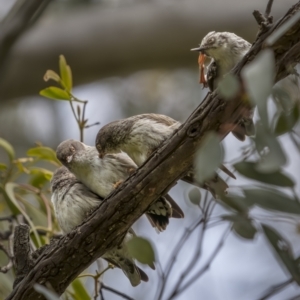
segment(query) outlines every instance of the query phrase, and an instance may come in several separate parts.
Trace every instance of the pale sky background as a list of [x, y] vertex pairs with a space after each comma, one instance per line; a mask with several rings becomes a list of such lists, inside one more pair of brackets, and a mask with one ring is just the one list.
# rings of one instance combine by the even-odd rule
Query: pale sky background
[[[195, 64], [193, 68], [185, 67], [172, 69], [158, 68], [150, 68], [129, 74], [112, 76], [88, 84], [77, 86], [73, 93], [80, 99], [89, 100], [86, 114], [91, 124], [98, 121], [102, 124], [85, 130], [85, 144], [93, 145], [98, 130], [104, 125], [114, 120], [141, 113], [155, 112], [165, 114], [183, 122], [197, 106], [206, 94], [207, 90], [202, 90], [198, 83], [197, 55], [190, 53], [191, 59]], [[245, 240], [232, 233], [227, 239], [224, 246], [205, 274], [176, 299], [204, 300], [258, 300], [267, 289], [289, 278], [288, 272], [276, 260], [276, 255], [262, 234], [258, 232], [253, 241]], [[16, 148], [18, 154], [24, 157], [26, 149], [37, 141], [54, 148], [63, 140], [71, 138], [79, 139], [78, 130], [67, 102], [52, 101], [38, 96], [38, 89], [36, 95], [27, 96], [21, 99], [10, 99], [1, 104], [0, 113], [0, 136], [9, 140]], [[187, 193], [193, 186], [180, 182], [169, 192], [186, 214], [184, 219], [172, 219], [165, 232], [157, 234], [143, 216], [133, 227], [138, 235], [148, 238], [156, 250], [157, 257], [164, 267], [175, 245], [184, 231], [200, 217], [200, 212], [188, 201]], [[121, 271], [116, 269], [108, 271], [104, 276], [104, 283], [138, 300], [153, 300], [158, 282], [157, 271], [141, 266], [151, 280], [133, 288]], [[293, 246], [294, 256], [298, 257], [300, 253], [300, 241], [295, 224], [285, 223], [279, 221], [267, 222], [268, 212], [256, 208], [250, 213], [254, 217], [261, 216], [260, 219], [273, 226], [287, 238]], [[281, 136], [280, 141], [289, 159], [284, 169], [295, 181], [297, 194], [300, 195], [300, 156], [288, 136]], [[186, 243], [180, 252], [167, 286], [166, 295], [167, 295], [196, 249], [197, 232], [195, 232]], [[208, 230], [204, 239], [203, 254], [198, 264], [203, 265], [215, 247], [228, 224], [224, 224]], [[249, 141], [241, 143], [230, 134], [223, 142], [225, 149], [225, 163], [239, 157], [241, 150]], [[276, 300], [292, 299], [295, 295], [300, 295], [300, 288], [294, 284], [269, 299]], [[236, 192], [238, 186], [253, 186], [258, 184], [239, 175], [236, 180], [229, 180], [230, 189]], [[14, 1], [0, 0], [0, 18], [5, 15]], [[105, 300], [117, 300], [121, 297], [104, 291]], [[216, 216], [229, 212], [218, 206], [215, 210]], [[105, 5], [118, 5], [120, 1], [104, 1]], [[225, 1], [220, 1], [227, 13], [230, 9]], [[243, 1], [236, 0], [236, 4], [242, 7]], [[196, 36], [194, 46], [202, 39]], [[125, 5], [129, 4], [134, 6], [134, 1], [127, 1]], [[255, 24], [252, 29], [255, 35], [257, 29]], [[191, 45], [186, 45], [186, 51], [189, 51]], [[89, 271], [95, 270], [93, 265]], [[76, 72], [73, 78], [76, 82]]]

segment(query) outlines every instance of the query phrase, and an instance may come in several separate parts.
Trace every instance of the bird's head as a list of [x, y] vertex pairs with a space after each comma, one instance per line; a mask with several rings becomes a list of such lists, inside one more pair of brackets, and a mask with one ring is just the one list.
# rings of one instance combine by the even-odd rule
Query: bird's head
[[220, 60], [225, 60], [229, 57], [236, 56], [242, 57], [250, 48], [251, 44], [242, 38], [233, 33], [227, 32], [219, 32], [211, 31], [203, 38], [199, 47], [191, 49], [191, 51], [197, 51], [212, 58], [217, 62], [222, 61]]
[[84, 144], [78, 141], [71, 139], [64, 141], [58, 145], [56, 152], [57, 159], [65, 166], [69, 169], [72, 164], [73, 161], [76, 156], [80, 151], [85, 150], [85, 148]]

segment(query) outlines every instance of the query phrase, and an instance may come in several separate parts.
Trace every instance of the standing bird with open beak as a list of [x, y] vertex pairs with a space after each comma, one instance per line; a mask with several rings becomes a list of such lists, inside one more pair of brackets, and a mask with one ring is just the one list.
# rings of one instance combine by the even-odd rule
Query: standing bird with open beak
[[[73, 230], [76, 226], [80, 225], [90, 212], [97, 207], [98, 207], [103, 199], [89, 190], [65, 167], [59, 167], [54, 173], [51, 182], [51, 187], [52, 193], [51, 200], [53, 204], [55, 215], [59, 225], [64, 233], [66, 234]], [[132, 286], [137, 286], [142, 281], [148, 281], [148, 276], [139, 268], [135, 264], [133, 259], [129, 254], [125, 244], [136, 234], [130, 228], [121, 244], [107, 252], [101, 257], [121, 269], [123, 271], [130, 281]], [[149, 266], [154, 268], [154, 265]]]
[[[122, 151], [126, 152], [138, 166], [142, 165], [151, 154], [159, 147], [162, 142], [166, 140], [178, 129], [181, 123], [167, 116], [158, 114], [141, 114], [109, 123], [101, 128], [98, 133], [96, 139], [96, 147], [100, 156], [104, 158], [109, 155], [119, 153]], [[196, 180], [192, 169], [190, 169], [185, 176], [180, 179], [182, 180], [208, 190], [216, 197], [216, 191], [224, 191], [229, 187], [224, 180], [216, 174], [211, 180], [207, 180], [203, 185], [199, 185]], [[225, 167], [220, 165], [220, 167], [225, 173], [234, 178], [236, 177]]]
[[[199, 51], [199, 57], [198, 59], [200, 75], [200, 83], [204, 87], [208, 87], [212, 92], [217, 88], [220, 81], [245, 55], [251, 47], [251, 44], [242, 38], [233, 33], [227, 32], [219, 32], [211, 31], [203, 38], [199, 47], [191, 49], [191, 51]], [[239, 120], [237, 124], [232, 131], [233, 134], [238, 140], [245, 141], [245, 135], [250, 136], [255, 134], [255, 130], [252, 118], [253, 118], [253, 109], [248, 109], [243, 118]]]
[[[84, 143], [71, 139], [62, 142], [57, 148], [56, 153], [57, 157], [65, 167], [76, 176], [78, 180], [82, 182], [86, 187], [99, 196], [105, 198], [137, 169], [137, 166], [133, 160], [124, 152], [106, 155], [105, 157], [100, 158], [96, 148], [84, 144]], [[181, 209], [169, 195], [165, 195], [157, 200], [150, 206], [146, 212], [146, 214], [152, 226], [156, 228], [159, 232], [165, 230], [169, 222], [169, 217], [178, 218], [183, 218], [184, 215]]]

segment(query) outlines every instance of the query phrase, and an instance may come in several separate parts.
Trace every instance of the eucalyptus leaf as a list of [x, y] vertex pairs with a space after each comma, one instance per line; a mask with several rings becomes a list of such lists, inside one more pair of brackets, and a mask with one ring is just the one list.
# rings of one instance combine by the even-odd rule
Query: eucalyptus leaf
[[274, 55], [271, 49], [267, 49], [260, 52], [254, 60], [243, 69], [241, 74], [243, 78], [245, 83], [246, 89], [254, 105], [257, 105], [258, 111], [264, 126], [268, 129], [268, 122], [267, 101], [272, 89], [274, 82], [275, 66]]
[[43, 146], [39, 146], [37, 147], [31, 148], [27, 151], [27, 155], [30, 156], [36, 157], [39, 159], [49, 161], [53, 163], [57, 166], [59, 166], [61, 165], [60, 161], [56, 158], [56, 153], [52, 148]]
[[292, 254], [292, 248], [288, 241], [281, 236], [275, 229], [270, 227], [266, 225], [262, 225], [263, 230], [266, 237], [271, 245], [276, 252], [281, 261], [289, 272], [295, 281], [300, 285], [300, 274], [299, 269], [295, 260]]
[[257, 164], [257, 170], [261, 172], [268, 173], [275, 172], [279, 170], [286, 162], [286, 157], [279, 142], [278, 141], [274, 133], [270, 132], [270, 130], [266, 129], [259, 121], [256, 125], [256, 136], [254, 140], [259, 154], [261, 156], [261, 160]]
[[294, 106], [294, 102], [291, 98], [288, 92], [284, 89], [277, 86], [275, 86], [272, 90], [272, 95], [277, 104], [279, 104], [281, 109], [286, 112], [287, 112], [291, 111]]
[[5, 170], [7, 169], [7, 165], [2, 163], [0, 163], [0, 171]]
[[41, 294], [48, 300], [60, 300], [60, 298], [57, 294], [43, 286], [38, 284], [34, 284], [34, 286], [33, 286], [36, 291]]
[[279, 117], [278, 119], [274, 130], [276, 135], [281, 135], [286, 133], [292, 130], [293, 128], [299, 120], [299, 107], [298, 105], [294, 105], [296, 106], [288, 113], [282, 112]]
[[40, 91], [40, 95], [50, 99], [59, 100], [70, 101], [70, 96], [66, 91], [62, 89], [57, 87], [52, 86], [47, 88], [46, 88]]
[[88, 293], [85, 287], [82, 282], [79, 278], [76, 278], [72, 283], [72, 287], [74, 291], [74, 296], [73, 296], [75, 300], [90, 300], [91, 298]]
[[257, 163], [253, 162], [247, 162], [244, 161], [237, 163], [233, 166], [238, 172], [244, 176], [261, 182], [278, 186], [287, 187], [293, 187], [295, 184], [291, 178], [279, 171], [277, 171], [269, 173], [263, 173], [258, 170], [257, 169]]
[[274, 189], [258, 188], [243, 188], [244, 193], [246, 197], [245, 202], [249, 205], [256, 205], [262, 208], [269, 210], [279, 211], [285, 213], [300, 214], [300, 204], [296, 201], [285, 194], [279, 191]]
[[234, 75], [229, 73], [221, 79], [218, 85], [220, 95], [225, 99], [231, 99], [235, 97], [238, 92], [240, 88], [240, 84], [238, 80]]
[[143, 238], [139, 237], [134, 237], [128, 241], [126, 245], [131, 256], [138, 260], [140, 262], [147, 265], [152, 266], [155, 261], [155, 254], [152, 246], [150, 242], [147, 240]]
[[0, 147], [1, 147], [5, 150], [9, 157], [10, 161], [12, 161], [15, 157], [15, 152], [13, 146], [7, 141], [1, 138], [0, 139]]
[[195, 163], [195, 169], [196, 179], [201, 183], [205, 182], [204, 181], [213, 177], [217, 169], [222, 163], [224, 156], [224, 152], [221, 144], [220, 143], [220, 139], [218, 135], [214, 132], [209, 132], [204, 138], [196, 154]]
[[45, 74], [43, 79], [45, 80], [43, 81], [47, 81], [51, 79], [57, 82], [61, 82], [59, 81], [61, 80], [58, 74], [52, 70], [47, 70]]
[[224, 220], [231, 221], [232, 223], [232, 227], [235, 233], [241, 237], [247, 239], [253, 239], [257, 231], [255, 227], [253, 226], [252, 221], [247, 215], [237, 214], [235, 215], [226, 215], [221, 218]]
[[243, 197], [238, 196], [234, 195], [230, 195], [230, 196], [224, 194], [220, 194], [218, 199], [219, 203], [226, 207], [226, 208], [230, 208], [237, 212], [244, 213], [242, 214], [247, 214], [252, 205], [247, 202], [243, 201], [246, 199]]
[[59, 61], [60, 75], [64, 84], [66, 89], [70, 92], [71, 92], [72, 88], [72, 74], [70, 66], [68, 65], [67, 64], [65, 57], [62, 55], [59, 56]]
[[15, 196], [14, 189], [20, 186], [17, 183], [9, 182], [5, 185], [5, 191], [12, 205], [16, 207], [22, 214], [30, 226], [33, 231], [34, 234], [39, 246], [42, 246], [40, 239], [33, 223], [31, 219], [28, 215], [26, 211], [22, 208]]
[[188, 193], [188, 196], [192, 204], [194, 204], [198, 206], [200, 205], [201, 199], [201, 193], [199, 189], [195, 187], [196, 188], [192, 188]]

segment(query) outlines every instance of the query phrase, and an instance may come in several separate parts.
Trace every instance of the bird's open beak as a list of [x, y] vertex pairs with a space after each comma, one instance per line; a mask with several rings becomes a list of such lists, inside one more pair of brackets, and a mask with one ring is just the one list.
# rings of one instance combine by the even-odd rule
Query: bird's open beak
[[201, 52], [205, 50], [205, 48], [200, 46], [199, 47], [190, 49], [190, 51], [196, 51]]

